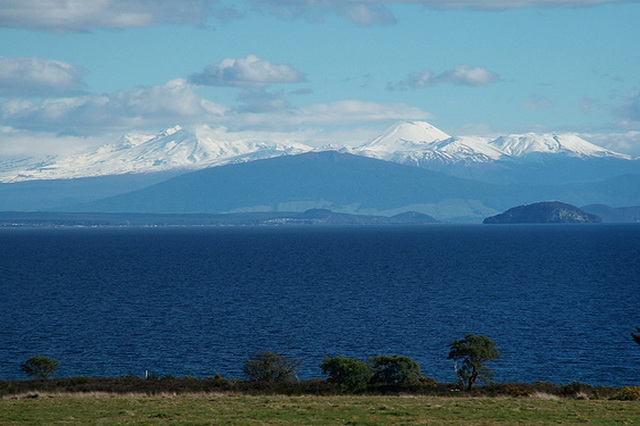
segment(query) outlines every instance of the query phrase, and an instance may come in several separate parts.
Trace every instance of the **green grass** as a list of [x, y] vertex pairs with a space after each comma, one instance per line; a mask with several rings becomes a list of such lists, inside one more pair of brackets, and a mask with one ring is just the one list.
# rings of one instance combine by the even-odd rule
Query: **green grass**
[[88, 394], [52, 394], [14, 395], [0, 400], [0, 424], [171, 424], [260, 425], [264, 424], [393, 425], [432, 424], [436, 425], [467, 424], [481, 425], [510, 424], [640, 424], [640, 401], [581, 400], [552, 398], [452, 398], [413, 396], [254, 396], [231, 394], [193, 394], [148, 396], [135, 394], [125, 395], [92, 393]]

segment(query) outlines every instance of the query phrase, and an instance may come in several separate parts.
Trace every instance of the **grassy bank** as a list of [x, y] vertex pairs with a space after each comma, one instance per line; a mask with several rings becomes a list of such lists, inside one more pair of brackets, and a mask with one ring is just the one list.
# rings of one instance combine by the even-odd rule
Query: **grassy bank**
[[[225, 393], [253, 395], [281, 395], [294, 396], [298, 395], [329, 396], [338, 395], [342, 393], [339, 385], [328, 380], [318, 379], [299, 381], [271, 382], [228, 379], [220, 376], [204, 378], [167, 376], [143, 378], [135, 376], [122, 376], [120, 377], [75, 377], [38, 380], [28, 380], [0, 381], [0, 397], [8, 397], [12, 395], [32, 393], [45, 393], [49, 394], [74, 393], [144, 394], [148, 395], [165, 394], [212, 393]], [[524, 383], [493, 383], [482, 386], [477, 386], [470, 392], [466, 392], [456, 383], [439, 383], [432, 379], [424, 378], [415, 384], [405, 385], [371, 384], [358, 393], [372, 395], [399, 395], [464, 397], [526, 397], [536, 394], [546, 394], [566, 398], [600, 400], [612, 399], [623, 400], [640, 400], [640, 387], [634, 386], [619, 388], [604, 386], [594, 386], [577, 382], [561, 385], [546, 382]]]
[[636, 424], [640, 418], [640, 401], [616, 401], [563, 399], [545, 394], [538, 394], [524, 398], [475, 398], [415, 396], [307, 396], [211, 394], [158, 395], [87, 393], [83, 394], [28, 394], [8, 396], [0, 400], [0, 424], [50, 423], [97, 424], [160, 424], [169, 423], [192, 424], [356, 424], [370, 425], [401, 424], [558, 424], [586, 423], [605, 424]]

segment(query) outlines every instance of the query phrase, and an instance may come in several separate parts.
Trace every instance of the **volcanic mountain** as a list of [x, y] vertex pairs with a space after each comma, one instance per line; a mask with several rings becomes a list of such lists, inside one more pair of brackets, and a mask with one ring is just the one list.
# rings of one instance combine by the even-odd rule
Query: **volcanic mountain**
[[189, 171], [236, 162], [243, 162], [289, 154], [296, 154], [313, 150], [308, 146], [297, 143], [284, 143], [232, 137], [222, 129], [218, 129], [202, 126], [190, 131], [178, 125], [151, 136], [138, 134], [125, 135], [118, 143], [105, 145], [92, 152], [68, 157], [50, 157], [43, 159], [25, 159], [4, 164], [0, 163], [0, 182], [16, 182], [38, 180], [70, 179], [113, 175]]
[[557, 184], [600, 180], [614, 177], [626, 173], [640, 173], [640, 161], [629, 156], [611, 151], [591, 143], [572, 133], [563, 133], [508, 135], [492, 138], [467, 136], [454, 138], [425, 122], [399, 122], [370, 141], [354, 148], [346, 148], [345, 152], [424, 168], [460, 177], [475, 179], [495, 183], [532, 183]]

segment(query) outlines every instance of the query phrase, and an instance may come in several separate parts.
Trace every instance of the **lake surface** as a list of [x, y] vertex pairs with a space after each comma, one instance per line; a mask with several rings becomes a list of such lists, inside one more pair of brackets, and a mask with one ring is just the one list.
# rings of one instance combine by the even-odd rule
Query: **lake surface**
[[419, 361], [425, 375], [448, 383], [456, 380], [451, 361], [446, 359], [450, 343], [466, 333], [484, 334], [495, 340], [503, 357], [492, 363], [498, 382], [542, 380], [562, 384], [578, 381], [591, 384], [620, 386], [640, 384], [640, 348], [629, 336], [640, 324], [640, 225], [435, 225], [419, 227], [343, 228], [302, 227], [262, 228], [50, 228], [46, 229], [0, 228], [0, 379], [26, 378], [18, 366], [31, 355], [40, 354], [58, 359], [62, 364], [56, 376], [108, 376], [156, 374], [240, 377], [242, 364], [256, 349], [278, 352], [301, 359], [300, 378], [323, 377], [319, 365], [323, 357], [341, 355], [364, 358], [379, 354], [403, 354]]

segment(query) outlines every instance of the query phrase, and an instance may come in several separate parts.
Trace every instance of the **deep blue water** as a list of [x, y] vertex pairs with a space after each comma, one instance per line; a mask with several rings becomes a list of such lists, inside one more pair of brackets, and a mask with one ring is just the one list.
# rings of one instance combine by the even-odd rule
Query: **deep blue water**
[[378, 354], [403, 354], [418, 360], [425, 374], [440, 381], [456, 381], [451, 362], [446, 359], [450, 342], [468, 332], [486, 335], [495, 340], [503, 356], [492, 364], [498, 382], [546, 380], [561, 384], [579, 381], [592, 384], [620, 386], [640, 383], [640, 347], [631, 340], [630, 333], [640, 326], [640, 225], [531, 225], [525, 226], [439, 225], [423, 227], [349, 228], [228, 228], [0, 229], [0, 379], [25, 378], [18, 365], [35, 353], [58, 359], [62, 364], [57, 376], [109, 376], [155, 374], [242, 377], [241, 364], [256, 350], [271, 350], [302, 359], [301, 378], [323, 377], [318, 366], [324, 356], [344, 355], [364, 358]]

